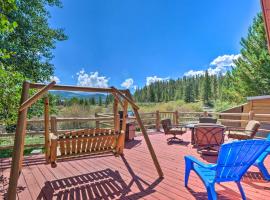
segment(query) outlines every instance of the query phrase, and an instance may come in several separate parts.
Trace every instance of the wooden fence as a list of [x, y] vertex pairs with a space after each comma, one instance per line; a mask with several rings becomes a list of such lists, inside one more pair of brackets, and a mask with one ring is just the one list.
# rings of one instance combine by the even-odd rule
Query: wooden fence
[[[53, 116], [50, 119], [50, 131], [59, 134], [69, 131], [71, 129], [58, 129], [61, 128], [61, 122], [62, 123], [73, 123], [73, 127], [77, 127], [76, 128], [72, 128], [72, 130], [80, 130], [90, 126], [97, 127], [97, 128], [102, 127], [107, 127], [111, 128], [113, 126], [113, 122], [114, 118], [110, 116], [99, 117], [79, 118], [60, 118]], [[26, 140], [25, 147], [43, 147], [44, 145], [44, 119], [30, 119], [32, 120], [27, 120], [27, 124], [28, 128], [26, 134]], [[13, 133], [6, 133], [4, 134], [0, 134], [0, 150], [7, 149], [12, 149], [13, 147], [13, 143], [15, 134]], [[39, 128], [35, 130], [33, 130], [32, 126], [38, 126]], [[80, 127], [79, 123], [85, 123], [84, 126]], [[29, 130], [29, 126], [31, 127]]]
[[[197, 123], [200, 117], [209, 115], [217, 118], [219, 123], [224, 125], [228, 127], [235, 127], [244, 126], [250, 120], [256, 120], [260, 121], [263, 125], [269, 125], [269, 128], [263, 128], [259, 129], [260, 135], [258, 136], [264, 136], [264, 134], [270, 132], [270, 114], [255, 114], [252, 110], [248, 113], [229, 113], [207, 112], [186, 112], [170, 111], [166, 112], [156, 111], [157, 112], [140, 113], [143, 122], [148, 131], [159, 131], [162, 129], [161, 124], [161, 120], [167, 118], [171, 119], [173, 124], [180, 124]], [[50, 119], [50, 130], [55, 133], [60, 134], [72, 129], [73, 130], [78, 130], [86, 128], [90, 126], [100, 128], [98, 127], [103, 127], [112, 128], [114, 123], [113, 122], [114, 118], [112, 113], [96, 113], [94, 117], [82, 118], [60, 118], [53, 116]], [[25, 144], [25, 147], [40, 147], [44, 146], [44, 127], [41, 125], [45, 123], [43, 119], [32, 119], [27, 121], [29, 128], [26, 134], [30, 142]], [[10, 143], [6, 145], [2, 143], [0, 143], [0, 149], [12, 149], [13, 147], [14, 133], [8, 134], [0, 134], [0, 142], [7, 139]], [[133, 116], [129, 116], [127, 121], [135, 123], [136, 129], [140, 132], [138, 125]], [[30, 130], [33, 125], [38, 125], [40, 126], [38, 130]], [[37, 137], [39, 137], [38, 138], [37, 142], [31, 142], [31, 138]], [[65, 129], [68, 123], [70, 125]]]

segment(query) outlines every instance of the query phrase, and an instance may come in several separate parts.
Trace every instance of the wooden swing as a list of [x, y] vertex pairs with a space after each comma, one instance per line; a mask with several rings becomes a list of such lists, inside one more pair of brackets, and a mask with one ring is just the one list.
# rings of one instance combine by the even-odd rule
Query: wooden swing
[[[16, 190], [19, 178], [22, 168], [23, 155], [27, 121], [27, 114], [28, 108], [50, 90], [80, 91], [83, 92], [100, 92], [111, 93], [114, 97], [113, 109], [114, 117], [114, 129], [106, 129], [98, 128], [75, 131], [71, 131], [58, 135], [54, 132], [52, 126], [49, 130], [49, 98], [45, 96], [44, 109], [45, 137], [45, 154], [46, 162], [51, 164], [52, 167], [57, 167], [56, 163], [57, 159], [63, 159], [69, 157], [75, 157], [83, 155], [88, 155], [108, 153], [112, 153], [116, 156], [123, 154], [125, 137], [127, 110], [129, 103], [133, 109], [136, 119], [141, 130], [155, 166], [160, 178], [164, 176], [151, 143], [141, 119], [138, 111], [139, 107], [134, 102], [129, 90], [119, 90], [113, 87], [109, 88], [98, 88], [74, 86], [58, 85], [54, 81], [47, 85], [34, 83], [24, 82], [23, 85], [21, 99], [16, 129], [10, 176], [7, 198], [12, 200], [16, 200]], [[122, 126], [120, 129], [120, 121], [118, 111], [118, 104], [121, 105], [123, 112]], [[29, 89], [40, 89], [37, 93], [28, 99]]]

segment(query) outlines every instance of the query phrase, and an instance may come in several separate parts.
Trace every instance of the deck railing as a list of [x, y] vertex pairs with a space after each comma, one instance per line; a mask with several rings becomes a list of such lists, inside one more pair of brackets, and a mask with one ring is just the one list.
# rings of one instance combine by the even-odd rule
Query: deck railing
[[[65, 118], [52, 116], [50, 119], [50, 128], [51, 132], [53, 132], [57, 134], [60, 134], [68, 131], [72, 129], [73, 130], [80, 130], [89, 127], [89, 126], [94, 127], [112, 127], [114, 118], [110, 116], [98, 117], [97, 118], [97, 114], [95, 117], [90, 117], [80, 118], [76, 117], [70, 118]], [[26, 140], [25, 147], [43, 147], [44, 145], [44, 119], [29, 119], [31, 120], [27, 120], [27, 125]], [[12, 149], [13, 147], [13, 143], [15, 134], [13, 133], [2, 133], [4, 134], [0, 134], [0, 150], [7, 149]], [[73, 127], [71, 128], [63, 129], [64, 127]], [[35, 127], [34, 129], [33, 131], [33, 127]], [[70, 125], [72, 122], [71, 126]]]
[[[140, 114], [143, 122], [146, 128], [150, 131], [159, 131], [162, 129], [161, 124], [161, 120], [167, 118], [171, 119], [173, 124], [181, 124], [196, 123], [199, 121], [199, 117], [204, 116], [212, 116], [218, 119], [218, 122], [227, 126], [228, 127], [243, 127], [247, 124], [249, 120], [259, 120], [262, 124], [270, 126], [270, 114], [257, 114], [252, 111], [248, 113], [231, 113], [209, 112], [189, 112], [167, 111], [166, 112], [160, 111], [153, 112], [141, 113]], [[50, 121], [50, 130], [55, 133], [60, 134], [72, 129], [73, 130], [78, 130], [83, 129], [89, 127], [105, 127], [112, 128], [113, 124], [114, 118], [112, 113], [96, 113], [94, 117], [73, 117], [67, 118], [51, 116]], [[44, 126], [43, 128], [44, 120], [42, 119], [31, 119], [27, 121], [28, 126], [26, 143], [25, 144], [26, 147], [37, 147], [44, 146]], [[6, 134], [0, 134], [0, 149], [12, 149], [13, 147], [14, 133], [10, 133]], [[135, 124], [137, 130], [140, 131], [137, 123], [134, 116], [129, 116], [128, 120]], [[270, 128], [262, 128], [258, 131], [263, 134], [270, 132]], [[34, 126], [37, 129], [33, 129]]]

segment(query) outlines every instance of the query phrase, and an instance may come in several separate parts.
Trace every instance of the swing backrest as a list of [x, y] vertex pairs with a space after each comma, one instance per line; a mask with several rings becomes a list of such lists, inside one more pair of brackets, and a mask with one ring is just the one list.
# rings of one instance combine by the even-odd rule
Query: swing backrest
[[[90, 154], [95, 154], [109, 152], [115, 152], [119, 138], [120, 134], [112, 129], [98, 128], [89, 129], [74, 131], [67, 132], [58, 136], [51, 140], [51, 158], [71, 157], [75, 157], [79, 155]], [[53, 158], [52, 162], [56, 162]]]
[[61, 155], [61, 156], [68, 155], [73, 155], [90, 152], [91, 153], [95, 153], [107, 151], [111, 151], [116, 147], [117, 139], [119, 135], [118, 133], [111, 129], [102, 129], [97, 128], [93, 129], [87, 129], [78, 131], [74, 131], [68, 132], [58, 137], [59, 148]]

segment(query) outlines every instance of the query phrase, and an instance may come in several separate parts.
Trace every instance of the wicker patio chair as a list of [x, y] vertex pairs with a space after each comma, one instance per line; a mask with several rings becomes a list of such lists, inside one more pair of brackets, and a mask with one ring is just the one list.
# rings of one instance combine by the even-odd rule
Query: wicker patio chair
[[250, 120], [246, 126], [245, 128], [228, 128], [228, 138], [236, 139], [241, 140], [253, 139], [257, 132], [260, 126], [260, 122], [254, 120]]
[[225, 143], [224, 142], [224, 138], [225, 126], [221, 125], [211, 124], [199, 124], [194, 126], [194, 138], [195, 146], [199, 147], [198, 148], [197, 151], [202, 154], [207, 155], [217, 155], [219, 151], [221, 144]]
[[182, 141], [183, 140], [175, 136], [178, 135], [184, 135], [182, 134], [186, 133], [186, 128], [184, 126], [176, 125], [172, 125], [171, 120], [169, 119], [165, 119], [161, 121], [162, 126], [164, 130], [165, 135], [173, 135], [173, 137], [166, 139], [169, 140], [178, 140]]

